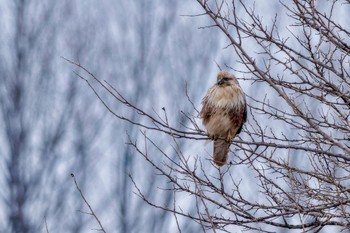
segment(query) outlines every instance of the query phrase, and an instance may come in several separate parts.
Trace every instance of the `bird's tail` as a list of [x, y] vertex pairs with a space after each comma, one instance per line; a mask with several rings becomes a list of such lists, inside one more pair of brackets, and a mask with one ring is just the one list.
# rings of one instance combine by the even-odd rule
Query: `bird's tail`
[[230, 145], [230, 143], [224, 140], [223, 140], [217, 139], [219, 140], [214, 141], [214, 151], [213, 155], [214, 163], [219, 166], [223, 166], [226, 162], [227, 161], [227, 157]]

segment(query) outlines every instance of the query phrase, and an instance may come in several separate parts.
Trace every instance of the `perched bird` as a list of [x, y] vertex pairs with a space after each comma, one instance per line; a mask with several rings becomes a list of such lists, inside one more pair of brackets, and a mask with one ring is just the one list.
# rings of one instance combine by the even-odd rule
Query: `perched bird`
[[203, 124], [206, 128], [209, 135], [214, 141], [214, 146], [213, 159], [216, 165], [223, 166], [226, 162], [230, 145], [234, 137], [241, 132], [242, 126], [246, 122], [247, 116], [246, 99], [243, 91], [234, 75], [227, 71], [220, 71], [217, 76], [217, 82], [208, 91], [202, 102], [202, 108], [199, 114], [203, 121]]

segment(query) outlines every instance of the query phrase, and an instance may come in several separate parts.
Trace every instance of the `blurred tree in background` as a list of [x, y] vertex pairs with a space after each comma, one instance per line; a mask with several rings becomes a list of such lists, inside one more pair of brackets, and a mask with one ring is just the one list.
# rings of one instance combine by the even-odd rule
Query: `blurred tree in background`
[[92, 95], [86, 94], [84, 102], [78, 95], [83, 92], [78, 80], [65, 78], [70, 74], [70, 70], [64, 67], [59, 55], [63, 53], [68, 53], [75, 57], [84, 57], [94, 52], [93, 36], [84, 37], [79, 31], [89, 29], [82, 22], [72, 25], [68, 22], [79, 16], [72, 3], [51, 1], [43, 3], [36, 1], [2, 1], [0, 8], [1, 26], [3, 30], [0, 36], [0, 49], [1, 53], [0, 68], [0, 91], [1, 139], [0, 159], [1, 173], [1, 217], [0, 232], [38, 232], [45, 228], [44, 217], [52, 227], [63, 232], [79, 232], [80, 223], [72, 221], [72, 206], [78, 207], [76, 200], [72, 197], [69, 171], [77, 169], [83, 174], [88, 170], [90, 155], [94, 150], [94, 140], [99, 136], [103, 126], [103, 108], [98, 108]]

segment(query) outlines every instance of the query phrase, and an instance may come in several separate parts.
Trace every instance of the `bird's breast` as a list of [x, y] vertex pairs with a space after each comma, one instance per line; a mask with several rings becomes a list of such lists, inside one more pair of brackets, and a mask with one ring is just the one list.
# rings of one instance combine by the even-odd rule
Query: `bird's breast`
[[229, 86], [225, 87], [221, 87], [215, 86], [211, 91], [210, 96], [211, 96], [210, 100], [212, 105], [218, 108], [234, 108], [240, 105], [244, 104], [244, 98], [242, 90], [238, 87]]

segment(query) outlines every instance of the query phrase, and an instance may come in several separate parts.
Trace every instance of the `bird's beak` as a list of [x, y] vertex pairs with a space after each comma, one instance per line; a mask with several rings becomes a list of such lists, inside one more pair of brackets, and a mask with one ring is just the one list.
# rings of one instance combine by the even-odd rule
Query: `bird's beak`
[[221, 79], [220, 78], [217, 82], [218, 85], [222, 85], [223, 84], [223, 80]]

